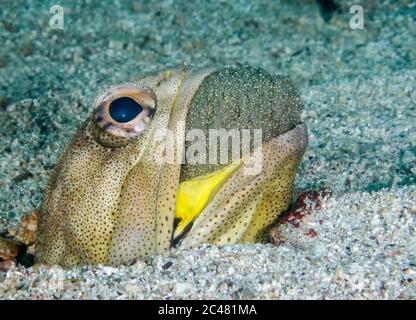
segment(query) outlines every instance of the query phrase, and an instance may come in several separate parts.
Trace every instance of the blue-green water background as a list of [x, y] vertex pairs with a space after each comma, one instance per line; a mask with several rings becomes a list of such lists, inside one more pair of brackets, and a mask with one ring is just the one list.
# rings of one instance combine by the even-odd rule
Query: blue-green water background
[[[106, 86], [135, 79], [142, 73], [185, 63], [196, 66], [247, 63], [270, 71], [289, 75], [299, 88], [305, 104], [304, 118], [310, 129], [310, 146], [300, 169], [297, 185], [298, 189], [329, 187], [337, 192], [362, 191], [376, 191], [382, 188], [394, 188], [415, 183], [416, 133], [414, 121], [415, 101], [414, 87], [416, 55], [416, 6], [414, 1], [361, 1], [365, 15], [365, 30], [351, 30], [349, 26], [351, 1], [340, 1], [336, 12], [323, 13], [315, 1], [55, 1], [2, 1], [0, 5], [0, 208], [0, 216], [6, 224], [39, 205], [43, 188], [53, 164], [79, 125], [88, 115], [94, 97]], [[57, 4], [64, 8], [64, 30], [50, 29], [50, 7]]]

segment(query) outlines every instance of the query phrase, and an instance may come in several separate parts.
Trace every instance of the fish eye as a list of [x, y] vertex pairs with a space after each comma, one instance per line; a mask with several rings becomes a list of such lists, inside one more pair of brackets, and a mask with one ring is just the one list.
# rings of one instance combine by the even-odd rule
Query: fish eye
[[132, 139], [136, 137], [148, 127], [153, 117], [156, 107], [156, 98], [152, 91], [137, 84], [133, 83], [128, 83], [109, 88], [96, 99], [92, 116], [92, 128], [93, 135], [96, 141], [105, 146], [112, 147], [118, 147], [126, 144]]
[[110, 103], [109, 109], [109, 113], [112, 118], [116, 121], [121, 123], [125, 123], [130, 121], [134, 119], [139, 114], [143, 111], [143, 106], [142, 106], [130, 97], [120, 97]]

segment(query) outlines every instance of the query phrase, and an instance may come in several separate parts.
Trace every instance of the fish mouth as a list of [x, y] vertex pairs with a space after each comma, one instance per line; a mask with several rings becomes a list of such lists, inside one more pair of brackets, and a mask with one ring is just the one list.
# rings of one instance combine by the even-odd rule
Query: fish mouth
[[174, 231], [173, 235], [172, 246], [176, 246], [192, 227], [193, 222], [200, 214], [206, 206], [214, 197], [227, 180], [242, 166], [243, 163], [241, 159], [240, 161], [234, 162], [221, 169], [211, 173], [203, 175], [184, 181], [180, 182], [177, 193], [176, 203]]
[[[172, 246], [176, 247], [180, 244], [181, 240], [185, 238], [191, 229], [195, 220], [199, 217], [206, 207], [213, 199], [222, 187], [233, 175], [237, 171], [244, 165], [248, 165], [248, 163], [244, 163], [243, 157], [236, 161], [234, 161], [225, 166], [221, 166], [220, 169], [181, 181], [177, 187], [174, 227], [172, 237]], [[297, 128], [305, 126], [302, 121], [293, 128], [286, 131], [281, 135], [289, 134]]]
[[[197, 176], [180, 182], [177, 191], [175, 218], [175, 223], [171, 242], [173, 247], [183, 246], [192, 247], [207, 242], [219, 243], [252, 242], [263, 228], [272, 222], [290, 201], [290, 193], [293, 187], [294, 180], [297, 167], [307, 146], [307, 126], [302, 123], [290, 130], [262, 144], [249, 153], [245, 154], [238, 160], [207, 174]], [[228, 232], [227, 237], [222, 237], [224, 232]]]

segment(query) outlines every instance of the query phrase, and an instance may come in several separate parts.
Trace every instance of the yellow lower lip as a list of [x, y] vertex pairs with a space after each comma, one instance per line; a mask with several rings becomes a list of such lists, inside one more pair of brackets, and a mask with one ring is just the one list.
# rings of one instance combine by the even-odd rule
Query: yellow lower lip
[[174, 238], [182, 234], [188, 225], [194, 221], [212, 199], [218, 191], [228, 179], [241, 165], [242, 161], [236, 163], [232, 163], [218, 171], [191, 179], [180, 183], [177, 194], [176, 207], [176, 213], [175, 217], [179, 219], [179, 223], [176, 228], [174, 234]]

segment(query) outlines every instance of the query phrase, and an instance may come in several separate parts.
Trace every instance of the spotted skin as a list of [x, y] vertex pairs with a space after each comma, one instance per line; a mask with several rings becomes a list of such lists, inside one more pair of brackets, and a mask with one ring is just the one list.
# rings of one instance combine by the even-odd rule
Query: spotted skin
[[[150, 92], [148, 99], [155, 97], [156, 108], [152, 119], [141, 133], [130, 139], [117, 137], [98, 127], [94, 118], [87, 119], [59, 159], [46, 188], [43, 200], [35, 258], [37, 263], [62, 265], [66, 267], [89, 264], [128, 264], [153, 254], [167, 251], [171, 247], [174, 225], [176, 196], [179, 182], [218, 170], [221, 166], [155, 162], [155, 155], [162, 145], [168, 147], [172, 143], [160, 134], [164, 129], [173, 131], [183, 144], [186, 130], [197, 128], [207, 131], [225, 124], [236, 128], [263, 129], [263, 141], [261, 145], [263, 169], [258, 175], [244, 175], [244, 166], [237, 170], [222, 186], [196, 219], [189, 232], [179, 244], [185, 247], [193, 247], [205, 242], [220, 244], [245, 243], [259, 241], [262, 231], [289, 205], [296, 170], [307, 144], [306, 126], [300, 120], [302, 106], [299, 97], [288, 78], [270, 75], [265, 71], [249, 67], [196, 69], [183, 67], [143, 77], [136, 82]], [[249, 155], [243, 155], [242, 162], [249, 163]], [[179, 160], [182, 155], [179, 149], [175, 155]]]

